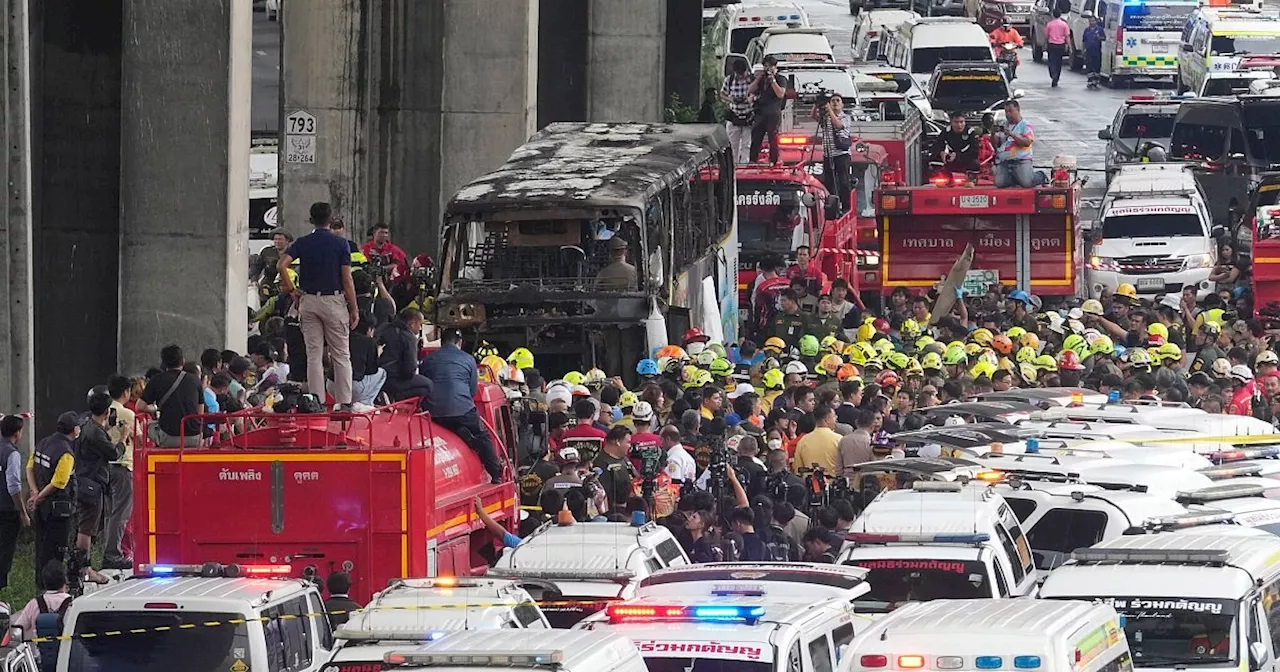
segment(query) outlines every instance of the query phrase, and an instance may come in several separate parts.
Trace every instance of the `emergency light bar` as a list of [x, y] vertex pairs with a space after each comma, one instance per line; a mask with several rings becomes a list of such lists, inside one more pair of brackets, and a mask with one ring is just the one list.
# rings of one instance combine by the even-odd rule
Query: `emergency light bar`
[[1241, 476], [1257, 476], [1262, 474], [1262, 467], [1258, 465], [1241, 465], [1239, 466], [1218, 466], [1202, 468], [1196, 471], [1202, 474], [1213, 480], [1221, 480]]
[[[973, 667], [979, 670], [997, 670], [1004, 667], [1004, 657], [996, 655], [986, 655], [973, 657]], [[965, 668], [965, 656], [939, 656], [934, 659], [933, 667], [939, 670], [958, 670]], [[870, 654], [861, 656], [859, 660], [860, 667], [873, 669], [889, 667], [890, 658], [885, 655]], [[1041, 656], [1033, 655], [1014, 656], [1012, 662], [1015, 669], [1031, 670], [1040, 668], [1042, 664]], [[916, 655], [900, 655], [896, 657], [897, 667], [904, 669], [919, 669], [925, 666], [926, 661], [924, 656]]]
[[496, 654], [479, 651], [458, 651], [445, 653], [413, 652], [391, 652], [384, 655], [384, 662], [393, 665], [410, 665], [429, 666], [433, 665], [493, 667], [500, 666], [551, 666], [561, 664], [565, 654], [560, 650], [548, 650], [516, 654]]
[[1235, 498], [1261, 496], [1266, 492], [1266, 488], [1258, 484], [1242, 483], [1236, 484], [1226, 483], [1221, 485], [1211, 486], [1202, 490], [1179, 492], [1175, 495], [1175, 500], [1184, 504], [1199, 504]]
[[635, 577], [634, 571], [627, 569], [604, 569], [600, 570], [586, 569], [565, 569], [561, 568], [547, 569], [511, 567], [495, 567], [490, 569], [487, 574], [492, 576], [506, 578], [529, 578], [549, 580], [595, 580], [621, 582], [627, 582]]
[[986, 533], [956, 534], [886, 534], [859, 532], [852, 532], [847, 534], [846, 539], [855, 543], [866, 544], [907, 543], [918, 543], [922, 544], [937, 543], [972, 544], [981, 544], [990, 541], [990, 535]]
[[1162, 563], [1199, 564], [1218, 566], [1225, 565], [1229, 557], [1229, 550], [1201, 550], [1193, 549], [1183, 550], [1161, 549], [1100, 549], [1094, 548], [1074, 551], [1069, 558], [1078, 562], [1130, 564], [1158, 564]]
[[653, 605], [614, 603], [606, 606], [606, 613], [611, 623], [615, 624], [629, 621], [644, 620], [671, 620], [697, 622], [721, 622], [740, 621], [751, 623], [758, 621], [765, 613], [764, 606], [710, 605], [691, 606], [685, 605]]
[[1153, 518], [1146, 520], [1143, 525], [1148, 529], [1168, 530], [1183, 529], [1205, 525], [1227, 523], [1234, 520], [1234, 513], [1223, 511], [1215, 511], [1213, 512], [1180, 514]]
[[912, 490], [916, 492], [961, 492], [963, 487], [961, 483], [956, 481], [917, 481], [912, 484]]
[[805, 135], [778, 135], [778, 144], [781, 146], [802, 146], [810, 144], [810, 137]]
[[435, 641], [445, 636], [449, 632], [441, 630], [424, 631], [413, 627], [399, 628], [383, 628], [370, 630], [350, 627], [344, 625], [335, 630], [334, 637], [341, 640], [370, 642], [377, 641]]
[[1272, 447], [1268, 448], [1256, 448], [1236, 449], [1228, 451], [1221, 451], [1206, 453], [1203, 455], [1212, 461], [1220, 463], [1240, 461], [1251, 459], [1268, 459], [1280, 457], [1280, 447]]
[[141, 565], [136, 575], [140, 577], [192, 577], [215, 578], [263, 577], [289, 577], [293, 571], [291, 565], [243, 565], [231, 564], [223, 565], [219, 563], [212, 562], [201, 565], [191, 564], [147, 564]]

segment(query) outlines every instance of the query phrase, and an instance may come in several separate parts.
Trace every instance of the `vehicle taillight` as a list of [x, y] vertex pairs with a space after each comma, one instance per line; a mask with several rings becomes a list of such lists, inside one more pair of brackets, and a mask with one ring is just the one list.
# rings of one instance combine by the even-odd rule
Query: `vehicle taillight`
[[1067, 197], [1065, 193], [1042, 193], [1037, 196], [1037, 211], [1041, 212], [1048, 211], [1065, 211], [1067, 207]]
[[859, 661], [861, 667], [868, 668], [882, 668], [887, 666], [888, 662], [887, 656], [883, 655], [862, 655]]
[[886, 211], [901, 211], [910, 209], [910, 194], [898, 193], [900, 194], [881, 194], [881, 210]]
[[778, 145], [784, 145], [801, 146], [809, 144], [809, 137], [804, 135], [780, 135], [778, 138]]
[[945, 172], [939, 172], [931, 177], [930, 180], [933, 185], [937, 187], [948, 187], [951, 183], [951, 175]]
[[240, 572], [245, 576], [289, 576], [292, 572], [292, 567], [289, 565], [245, 565], [240, 567]]
[[148, 602], [143, 605], [145, 609], [177, 609], [178, 607], [177, 603], [161, 602]]
[[964, 186], [968, 184], [968, 178], [966, 174], [962, 173], [951, 173], [951, 182], [952, 186]]
[[924, 667], [924, 660], [923, 656], [915, 655], [903, 655], [897, 657], [898, 667], [905, 669], [918, 669]]
[[1123, 26], [1117, 26], [1116, 35], [1116, 40], [1115, 55], [1122, 55], [1123, 51]]

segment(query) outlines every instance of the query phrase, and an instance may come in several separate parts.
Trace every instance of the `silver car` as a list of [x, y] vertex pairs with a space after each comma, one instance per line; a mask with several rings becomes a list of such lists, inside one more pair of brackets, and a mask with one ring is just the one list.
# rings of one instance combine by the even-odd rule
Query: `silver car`
[[1154, 96], [1133, 96], [1119, 107], [1111, 124], [1107, 127], [1098, 131], [1097, 138], [1108, 141], [1105, 157], [1105, 166], [1109, 180], [1119, 164], [1139, 161], [1138, 152], [1145, 140], [1159, 145], [1167, 151], [1174, 122], [1181, 100], [1176, 98], [1158, 98]]

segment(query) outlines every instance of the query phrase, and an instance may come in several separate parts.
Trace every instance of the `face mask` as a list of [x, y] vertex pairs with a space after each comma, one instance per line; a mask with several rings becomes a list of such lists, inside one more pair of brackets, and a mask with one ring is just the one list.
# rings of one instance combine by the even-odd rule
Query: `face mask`
[[614, 424], [622, 420], [623, 414], [620, 408], [614, 407], [611, 412], [611, 420]]
[[771, 450], [780, 450], [782, 447], [782, 441], [779, 439], [770, 439], [767, 443], [768, 448]]

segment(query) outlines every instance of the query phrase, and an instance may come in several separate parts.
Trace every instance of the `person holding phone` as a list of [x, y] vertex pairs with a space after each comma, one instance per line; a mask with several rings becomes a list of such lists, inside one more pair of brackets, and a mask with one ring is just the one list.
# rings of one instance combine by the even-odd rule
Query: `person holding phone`
[[773, 56], [765, 56], [761, 64], [762, 68], [748, 87], [748, 95], [755, 97], [751, 142], [748, 160], [754, 162], [758, 158], [763, 140], [767, 135], [769, 142], [769, 163], [777, 163], [779, 159], [778, 133], [781, 122], [781, 117], [786, 98], [786, 88], [777, 72], [777, 62]]

